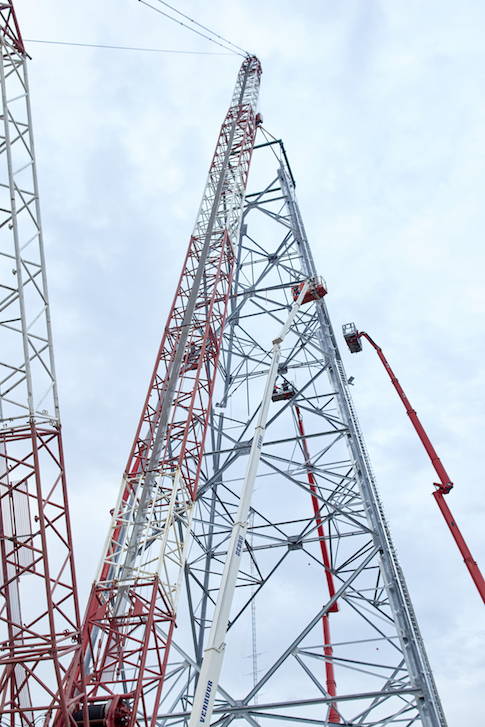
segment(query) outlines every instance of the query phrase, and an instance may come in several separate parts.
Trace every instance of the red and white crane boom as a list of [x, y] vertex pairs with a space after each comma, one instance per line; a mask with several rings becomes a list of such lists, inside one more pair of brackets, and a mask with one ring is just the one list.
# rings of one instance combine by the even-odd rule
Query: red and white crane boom
[[[192, 513], [197, 492], [222, 337], [235, 263], [234, 246], [238, 240], [248, 172], [258, 123], [256, 111], [261, 70], [258, 58], [249, 55], [241, 65], [231, 104], [221, 128], [202, 201], [156, 361], [144, 405], [123, 477], [97, 576], [90, 595], [82, 635], [90, 719], [109, 726], [155, 725], [177, 611], [177, 603], [190, 535]], [[70, 676], [69, 698], [81, 691], [82, 670], [74, 666]], [[74, 716], [81, 723], [81, 711]]]
[[468, 546], [444, 498], [454, 486], [418, 416], [411, 404], [382, 350], [366, 332], [357, 330], [354, 323], [343, 325], [344, 337], [351, 352], [355, 353], [362, 350], [360, 339], [365, 338], [375, 350], [401, 400], [417, 434], [438, 476], [439, 482], [434, 483], [437, 489], [432, 493], [459, 550], [472, 579], [484, 603], [485, 603], [485, 581], [478, 565], [474, 559]]

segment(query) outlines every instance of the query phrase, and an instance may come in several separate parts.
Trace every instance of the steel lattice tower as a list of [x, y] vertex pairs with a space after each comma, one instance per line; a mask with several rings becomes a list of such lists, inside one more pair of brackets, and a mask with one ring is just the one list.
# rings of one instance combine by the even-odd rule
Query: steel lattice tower
[[[287, 338], [277, 383], [295, 391], [293, 396], [272, 404], [228, 631], [224, 667], [211, 724], [225, 726], [238, 719], [255, 726], [275, 719], [281, 724], [409, 725], [442, 726], [446, 723], [404, 579], [385, 518], [326, 305], [323, 300], [304, 305]], [[282, 143], [265, 137], [255, 152], [250, 180], [255, 179], [246, 199], [228, 317], [225, 323], [217, 383], [192, 526], [192, 540], [185, 570], [185, 581], [158, 719], [159, 726], [187, 725], [220, 582], [269, 360], [272, 339], [284, 322], [293, 299], [290, 287], [323, 271], [316, 271], [295, 195], [295, 184]], [[260, 672], [254, 686], [249, 664], [253, 609], [257, 611]]]
[[72, 706], [66, 699], [62, 686], [70, 663], [80, 663], [80, 621], [74, 565], [50, 318], [27, 73], [27, 57], [11, 1], [0, 3], [0, 81], [2, 108], [0, 127], [0, 555], [0, 724], [12, 727], [30, 727], [43, 723], [47, 715], [56, 713], [67, 723]]
[[[317, 275], [294, 192], [294, 182], [282, 144], [273, 140], [257, 145], [250, 193], [245, 189], [256, 135], [260, 64], [249, 56], [241, 67], [229, 110], [221, 129], [199, 213], [165, 329], [84, 622], [82, 640], [90, 717], [105, 724], [151, 727], [187, 725], [216, 604], [269, 365], [273, 339], [287, 319], [298, 287]], [[199, 693], [200, 721], [224, 726], [241, 719], [255, 727], [267, 719], [313, 724], [445, 726], [445, 721], [410, 600], [382, 510], [325, 302], [311, 299], [299, 309], [284, 340], [276, 384], [288, 393], [271, 404], [245, 542], [236, 544], [240, 562], [225, 649], [225, 660], [212, 720]], [[254, 682], [247, 662], [257, 614], [261, 671]], [[72, 665], [69, 699], [82, 691], [82, 669]]]
[[[218, 726], [242, 719], [255, 727], [267, 719], [317, 724], [446, 726], [414, 614], [382, 510], [325, 303], [305, 293], [317, 275], [295, 196], [293, 179], [282, 143], [272, 140], [254, 146], [260, 118], [256, 113], [261, 69], [257, 57], [245, 58], [217, 143], [203, 197], [128, 460], [83, 625], [80, 631], [55, 376], [24, 49], [10, 2], [0, 5], [2, 24], [0, 73], [4, 130], [0, 146], [4, 162], [1, 232], [1, 320], [0, 545], [2, 560], [0, 622], [2, 629], [0, 710], [9, 727], [30, 727], [34, 725], [126, 727], [186, 725], [190, 716], [239, 500], [254, 424], [258, 420], [272, 346], [281, 342], [277, 387], [265, 433], [246, 540], [238, 542], [239, 569], [225, 647], [225, 661], [212, 720]], [[249, 674], [247, 657], [257, 615], [261, 673]], [[253, 149], [257, 149], [252, 192], [246, 190]], [[292, 309], [292, 323], [284, 338], [275, 338]]]

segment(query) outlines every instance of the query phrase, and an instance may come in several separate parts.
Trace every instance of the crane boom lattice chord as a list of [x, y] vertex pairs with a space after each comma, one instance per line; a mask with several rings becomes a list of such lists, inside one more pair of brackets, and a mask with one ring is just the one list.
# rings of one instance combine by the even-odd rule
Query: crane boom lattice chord
[[[197, 494], [214, 387], [235, 264], [235, 245], [238, 239], [247, 179], [257, 125], [256, 112], [261, 68], [258, 60], [249, 56], [241, 65], [232, 102], [221, 129], [200, 208], [160, 348], [120, 490], [97, 579], [91, 592], [83, 632], [84, 666], [88, 683], [87, 698], [92, 710], [104, 704], [107, 724], [110, 720], [128, 725], [155, 725], [167, 666], [190, 535], [194, 501]], [[80, 670], [73, 675], [71, 697], [79, 690]]]

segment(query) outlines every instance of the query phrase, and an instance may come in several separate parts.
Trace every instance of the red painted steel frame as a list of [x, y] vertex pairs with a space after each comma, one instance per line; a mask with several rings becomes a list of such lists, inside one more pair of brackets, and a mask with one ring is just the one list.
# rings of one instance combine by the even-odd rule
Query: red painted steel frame
[[23, 55], [27, 55], [25, 49], [22, 37], [14, 9], [12, 0], [0, 2], [0, 26], [2, 35], [8, 38], [9, 41], [12, 42], [18, 52]]
[[[294, 408], [296, 416], [297, 428], [300, 436], [311, 494], [311, 499], [319, 538], [321, 554], [330, 598], [335, 595], [335, 588], [327, 545], [321, 515], [319, 502], [317, 495], [316, 480], [312, 470], [310, 455], [304, 429], [303, 419], [299, 407], [295, 404]], [[326, 688], [329, 696], [336, 696], [336, 685], [333, 662], [333, 649], [331, 643], [331, 636], [328, 612], [322, 616], [326, 680]], [[328, 713], [328, 721], [332, 723], [340, 723], [340, 717], [334, 704], [331, 704]], [[337, 601], [330, 607], [329, 612], [336, 612], [339, 610]]]
[[[176, 616], [164, 595], [159, 578], [131, 583], [126, 593], [130, 606], [120, 615], [113, 615], [113, 605], [119, 594], [119, 584], [110, 578], [110, 565], [119, 553], [124, 513], [129, 503], [140, 497], [139, 486], [145, 476], [154, 450], [157, 430], [170, 376], [182, 334], [184, 316], [205, 242], [205, 234], [191, 236], [182, 271], [156, 360], [148, 391], [124, 475], [125, 484], [118, 511], [114, 513], [114, 528], [106, 550], [100, 578], [92, 587], [82, 633], [83, 653], [91, 655], [92, 662], [87, 675], [87, 696], [89, 703], [106, 702], [114, 705], [117, 698], [129, 700], [131, 713], [126, 722], [126, 727], [155, 725]], [[156, 472], [174, 472], [179, 468], [190, 498], [195, 501], [200, 473], [223, 332], [235, 263], [234, 248], [226, 227], [221, 225], [227, 209], [234, 205], [234, 191], [227, 182], [222, 188], [218, 215], [211, 236], [203, 278], [185, 346], [185, 357], [196, 351], [198, 355], [197, 365], [180, 369], [169, 420]], [[252, 105], [239, 103], [231, 106], [222, 126], [209, 174], [215, 190], [221, 174], [229, 143], [232, 175], [236, 167], [243, 190], [246, 185], [257, 125]], [[79, 691], [82, 671], [73, 665], [69, 686], [70, 699]], [[244, 77], [248, 62], [253, 64], [253, 72], [260, 74], [260, 65], [253, 59], [245, 59], [238, 78]], [[162, 626], [167, 638], [162, 638]]]
[[[36, 341], [31, 329], [29, 343], [34, 351], [23, 349], [24, 365], [10, 369], [26, 379], [25, 416], [10, 418], [6, 415], [0, 434], [0, 626], [3, 639], [0, 643], [0, 720], [2, 725], [29, 727], [47, 724], [53, 715], [58, 715], [67, 726], [73, 704], [65, 694], [64, 685], [68, 668], [72, 663], [80, 665], [80, 618], [67, 494], [61, 430], [57, 417], [57, 406], [53, 405], [53, 419], [38, 415], [27, 395], [33, 392], [32, 367], [49, 345], [50, 328], [47, 321], [45, 337]], [[27, 154], [27, 165], [15, 171], [9, 170], [10, 207], [1, 209], [3, 230], [25, 230], [24, 209], [32, 225], [33, 235], [23, 247], [37, 239], [41, 245], [40, 221], [33, 203], [36, 188], [35, 171], [27, 189], [20, 186], [19, 172], [28, 167], [35, 170], [27, 82], [24, 73], [27, 56], [12, 1], [0, 2], [0, 28], [3, 62], [3, 122], [16, 130], [11, 138], [5, 131], [2, 140], [2, 153], [7, 151], [7, 159], [15, 158], [17, 140]], [[22, 284], [22, 304], [30, 306], [28, 282], [34, 285], [47, 317], [47, 296], [45, 283], [33, 280], [43, 269], [43, 252], [40, 248], [39, 258], [28, 262], [28, 281]], [[7, 321], [17, 333], [25, 332], [26, 321], [20, 316]], [[2, 398], [5, 403], [15, 385], [2, 375]], [[12, 103], [21, 99], [27, 104], [19, 118], [12, 116]], [[11, 289], [12, 295], [2, 308], [4, 318], [6, 307], [21, 297], [20, 290]], [[19, 95], [7, 96], [6, 79], [12, 82]], [[53, 366], [50, 362], [49, 377], [55, 388]], [[3, 259], [11, 257], [2, 251]], [[77, 694], [76, 705], [82, 701]]]
[[453, 484], [426, 432], [420, 421], [416, 412], [412, 407], [402, 387], [389, 364], [382, 350], [366, 332], [358, 332], [358, 336], [367, 339], [376, 351], [388, 375], [402, 402], [418, 436], [424, 447], [439, 478], [439, 483], [434, 483], [438, 489], [433, 492], [434, 497], [459, 550], [472, 579], [484, 603], [485, 603], [485, 581], [478, 565], [474, 559], [448, 506], [444, 499], [444, 495], [448, 494], [452, 488]]
[[[80, 666], [80, 620], [67, 495], [61, 434], [59, 428], [33, 423], [3, 430], [0, 434], [0, 548], [1, 563], [0, 586], [0, 621], [8, 634], [8, 640], [0, 644], [0, 665], [3, 669], [0, 681], [0, 713], [4, 724], [31, 727], [50, 714], [57, 714], [69, 725], [69, 711], [74, 703], [65, 695], [63, 687], [67, 669], [72, 660]], [[14, 605], [18, 597], [22, 610], [21, 615]]]

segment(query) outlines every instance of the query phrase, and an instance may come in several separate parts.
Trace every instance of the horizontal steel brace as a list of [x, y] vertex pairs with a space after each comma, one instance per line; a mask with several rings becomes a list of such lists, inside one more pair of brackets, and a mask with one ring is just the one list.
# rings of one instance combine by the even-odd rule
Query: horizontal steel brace
[[[410, 687], [396, 690], [375, 691], [325, 697], [320, 697], [289, 702], [276, 702], [264, 704], [240, 705], [229, 705], [226, 707], [217, 707], [213, 709], [213, 714], [239, 713], [256, 712], [271, 710], [279, 708], [299, 708], [303, 706], [310, 706], [338, 702], [342, 702], [366, 699], [379, 699], [395, 697], [401, 697], [405, 695], [420, 694], [418, 689]], [[159, 719], [170, 718], [181, 718], [190, 716], [191, 712], [179, 712], [177, 713], [157, 715]]]
[[[265, 442], [261, 445], [264, 447], [291, 442], [295, 442], [306, 439], [307, 440], [313, 438], [345, 433], [349, 431], [346, 427], [339, 429], [334, 429], [305, 435], [305, 437], [297, 435], [291, 437]], [[207, 457], [212, 455], [225, 453], [242, 450], [241, 455], [245, 451], [249, 451], [252, 440], [246, 440], [248, 441], [236, 443], [233, 447], [205, 452], [203, 456]]]

